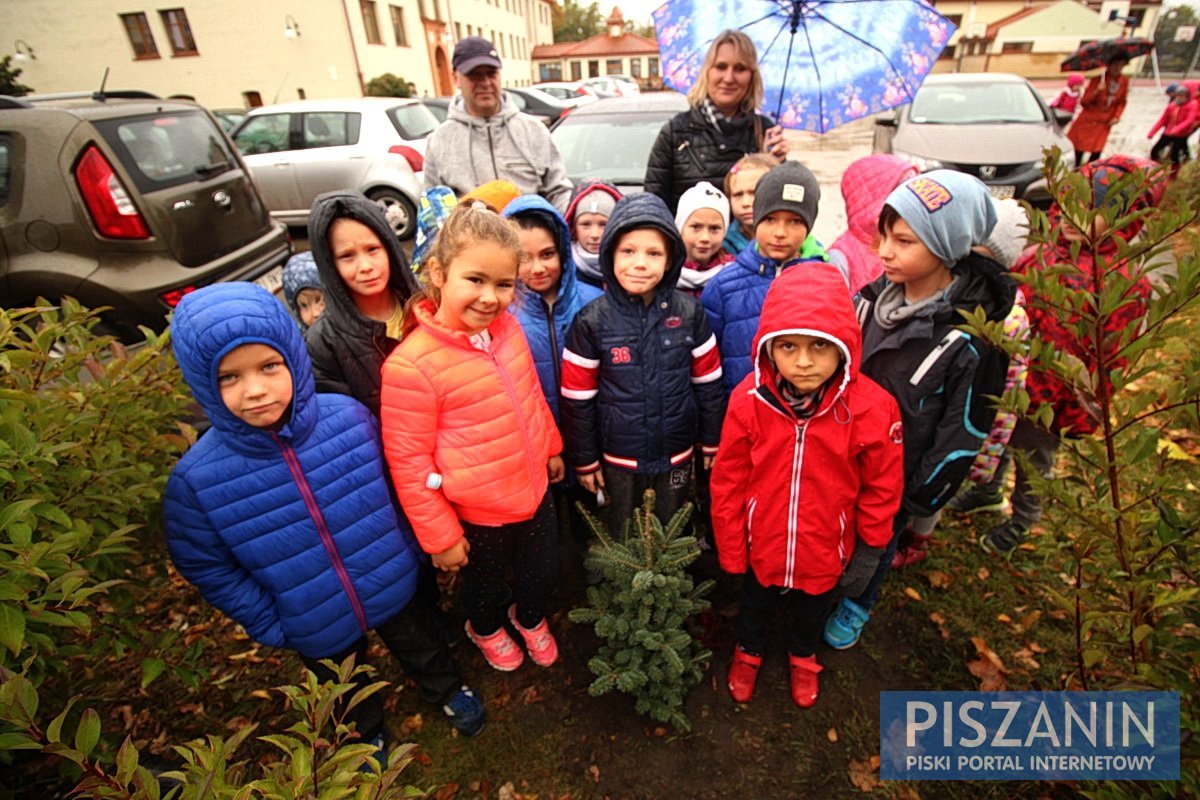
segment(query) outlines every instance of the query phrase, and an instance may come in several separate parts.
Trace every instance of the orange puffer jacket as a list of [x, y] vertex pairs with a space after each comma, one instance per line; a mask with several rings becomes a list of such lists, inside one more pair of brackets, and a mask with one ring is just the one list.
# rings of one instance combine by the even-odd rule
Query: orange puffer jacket
[[532, 518], [548, 487], [547, 461], [562, 451], [562, 442], [554, 420], [541, 391], [528, 344], [515, 317], [501, 313], [489, 326], [491, 341], [488, 353], [473, 347], [466, 334], [448, 329], [434, 319], [435, 307], [427, 301], [414, 307], [418, 326], [396, 347], [383, 366], [381, 416], [383, 443], [393, 482], [402, 506], [425, 552], [440, 553], [455, 545], [463, 534], [460, 520], [490, 527]]

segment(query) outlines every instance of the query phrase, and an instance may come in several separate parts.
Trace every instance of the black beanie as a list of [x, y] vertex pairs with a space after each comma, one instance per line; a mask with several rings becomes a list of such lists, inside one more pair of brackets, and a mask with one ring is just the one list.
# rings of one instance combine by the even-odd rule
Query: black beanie
[[788, 160], [770, 170], [761, 178], [756, 187], [753, 207], [755, 228], [771, 211], [786, 210], [799, 215], [811, 233], [817, 215], [820, 192], [819, 184], [812, 172], [798, 161]]

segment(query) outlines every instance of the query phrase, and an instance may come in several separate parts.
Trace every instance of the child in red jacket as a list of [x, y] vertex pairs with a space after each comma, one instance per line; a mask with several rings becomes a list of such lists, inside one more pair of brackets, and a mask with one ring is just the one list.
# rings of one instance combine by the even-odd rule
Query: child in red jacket
[[722, 569], [744, 575], [734, 651], [727, 688], [737, 703], [750, 701], [764, 649], [767, 625], [775, 599], [783, 597], [790, 610], [788, 635], [791, 694], [798, 707], [812, 707], [818, 694], [816, 650], [831, 603], [838, 592], [857, 597], [874, 573], [892, 536], [892, 521], [900, 508], [904, 478], [901, 416], [894, 398], [860, 371], [861, 332], [842, 276], [834, 267], [817, 263], [802, 271], [784, 271], [767, 292], [754, 345], [754, 370], [737, 385], [730, 399], [712, 479], [714, 537]]
[[1191, 92], [1185, 84], [1173, 83], [1167, 87], [1167, 93], [1170, 99], [1161, 116], [1147, 134], [1148, 140], [1161, 130], [1162, 134], [1151, 150], [1152, 159], [1160, 163], [1173, 163], [1177, 172], [1178, 166], [1190, 159], [1187, 139], [1195, 127], [1197, 110], [1196, 104], [1192, 102]]

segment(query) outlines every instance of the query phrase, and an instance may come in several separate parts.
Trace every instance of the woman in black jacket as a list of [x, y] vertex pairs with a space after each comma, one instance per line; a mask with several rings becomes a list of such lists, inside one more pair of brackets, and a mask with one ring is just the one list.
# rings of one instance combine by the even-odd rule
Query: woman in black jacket
[[725, 30], [713, 40], [697, 80], [688, 93], [690, 109], [675, 116], [664, 125], [650, 153], [644, 184], [645, 190], [662, 198], [673, 214], [682, 193], [703, 180], [722, 186], [727, 171], [744, 155], [757, 152], [769, 153], [782, 161], [788, 152], [782, 129], [769, 118], [754, 111], [763, 101], [763, 84], [754, 43], [741, 31]]

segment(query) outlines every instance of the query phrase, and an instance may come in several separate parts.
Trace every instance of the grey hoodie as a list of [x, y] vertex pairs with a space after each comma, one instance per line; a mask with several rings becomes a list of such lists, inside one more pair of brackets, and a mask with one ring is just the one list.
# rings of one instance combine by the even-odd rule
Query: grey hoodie
[[469, 115], [460, 96], [451, 103], [446, 121], [429, 136], [425, 155], [424, 184], [426, 189], [441, 184], [448, 186], [460, 196], [491, 180], [506, 180], [515, 184], [522, 194], [541, 194], [561, 212], [565, 212], [572, 188], [561, 157], [544, 124], [536, 118], [520, 112], [508, 94], [504, 93], [500, 112], [486, 119]]

